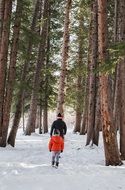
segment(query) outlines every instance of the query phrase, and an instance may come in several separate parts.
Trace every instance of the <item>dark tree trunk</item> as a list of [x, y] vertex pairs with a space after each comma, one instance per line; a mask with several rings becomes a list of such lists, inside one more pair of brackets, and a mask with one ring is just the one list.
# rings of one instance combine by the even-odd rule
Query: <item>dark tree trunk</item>
[[64, 25], [63, 42], [62, 49], [62, 53], [61, 70], [59, 84], [58, 98], [57, 103], [57, 113], [65, 114], [64, 113], [64, 107], [63, 109], [64, 103], [64, 99], [65, 93], [64, 93], [66, 77], [67, 64], [68, 58], [68, 51], [69, 47], [68, 49], [69, 41], [69, 31], [70, 17], [69, 19], [70, 12], [72, 1], [73, 0], [66, 0], [66, 7], [65, 12]]
[[[113, 106], [113, 118], [116, 125], [116, 129], [118, 129], [120, 126], [120, 101], [119, 103], [120, 99], [120, 88], [119, 90], [120, 83], [119, 78], [120, 80], [120, 64], [117, 64], [115, 70], [115, 80], [114, 84], [115, 82], [114, 87], [114, 96], [113, 101], [114, 99]], [[119, 32], [120, 34], [119, 30], [120, 26], [119, 23], [120, 25], [119, 20], [120, 19], [119, 16], [120, 18], [119, 11], [120, 13], [119, 7], [120, 9], [119, 5], [119, 1], [117, 0], [115, 0], [115, 12], [114, 27], [114, 41], [115, 43], [118, 42], [119, 36]]]
[[84, 96], [83, 109], [83, 115], [81, 124], [80, 135], [85, 135], [87, 132], [87, 128], [88, 114], [88, 77], [87, 75], [86, 82], [84, 93], [86, 95]]
[[87, 136], [87, 140], [86, 145], [89, 145], [93, 138], [94, 131], [95, 125], [95, 114], [96, 96], [96, 78], [95, 69], [97, 64], [98, 54], [98, 26], [97, 9], [97, 0], [95, 0], [92, 5], [91, 11], [92, 11], [91, 15], [90, 36], [90, 43], [91, 43], [89, 51], [90, 51], [89, 54], [90, 58], [89, 59], [89, 90], [88, 99], [89, 97], [88, 106], [88, 119]]
[[83, 77], [83, 72], [82, 74], [83, 68], [82, 70], [83, 66], [83, 62], [84, 46], [84, 26], [83, 22], [84, 23], [83, 6], [83, 2], [80, 3], [79, 12], [79, 19], [78, 17], [79, 22], [78, 39], [78, 44], [79, 48], [78, 53], [77, 70], [78, 71], [77, 73], [76, 90], [76, 116], [75, 123], [74, 132], [80, 132], [81, 126], [82, 117], [83, 107], [83, 83], [82, 85]]
[[4, 0], [0, 0], [0, 48], [1, 46], [1, 40], [3, 27], [4, 11], [5, 7], [5, 1]]
[[99, 140], [99, 131], [100, 131], [102, 127], [101, 122], [101, 112], [100, 99], [99, 84], [99, 77], [96, 77], [96, 97], [95, 112], [95, 123], [93, 135], [92, 144], [94, 144], [98, 146]]
[[44, 22], [42, 27], [41, 40], [39, 47], [39, 51], [38, 58], [36, 66], [35, 74], [34, 75], [33, 88], [31, 97], [31, 101], [30, 106], [29, 115], [26, 128], [26, 135], [31, 135], [32, 132], [35, 132], [35, 126], [36, 116], [37, 108], [38, 94], [40, 86], [40, 78], [41, 70], [44, 64], [45, 55], [45, 51], [47, 39], [47, 35], [48, 19], [48, 0], [45, 0], [44, 4], [43, 17]]
[[44, 107], [43, 116], [43, 126], [44, 130], [43, 128], [44, 133], [47, 133], [48, 131], [48, 112], [47, 107]]
[[[100, 80], [100, 87], [101, 103], [101, 107], [102, 123], [103, 129], [102, 127], [104, 144], [105, 158], [105, 163], [107, 166], [110, 165], [120, 165], [122, 164], [119, 153], [118, 148], [116, 132], [115, 124], [113, 122], [113, 117], [112, 108], [109, 101], [109, 92], [108, 75], [104, 73], [101, 73]], [[102, 65], [103, 64], [106, 62], [107, 56], [107, 50], [106, 52], [107, 44], [107, 35], [106, 37], [107, 31], [107, 15], [106, 11], [107, 7], [107, 1], [105, 0], [98, 0], [98, 9], [99, 7], [98, 14], [98, 20], [99, 26], [98, 24], [99, 38], [99, 61]]]
[[120, 113], [120, 147], [121, 159], [124, 160], [125, 160], [125, 57], [124, 60], [121, 61], [120, 68], [120, 111], [119, 109]]
[[[16, 109], [13, 122], [12, 126], [8, 139], [8, 144], [9, 144], [14, 147], [15, 145], [15, 140], [19, 124], [21, 116], [23, 100], [24, 98], [24, 90], [23, 83], [27, 82], [26, 81], [26, 76], [29, 65], [30, 59], [32, 48], [32, 40], [30, 37], [28, 46], [27, 51], [27, 57], [25, 62], [24, 65], [22, 72], [20, 88], [17, 97], [18, 95], [18, 99], [16, 105]], [[34, 12], [33, 19], [31, 27], [31, 31], [34, 32], [35, 32], [36, 23], [38, 16], [39, 4], [39, 0], [37, 0]]]
[[40, 104], [40, 116], [39, 120], [40, 118], [39, 124], [40, 122], [39, 129], [39, 134], [42, 134], [43, 129], [42, 120], [42, 115], [43, 109], [42, 111], [42, 106]]
[[4, 99], [5, 87], [6, 74], [7, 62], [8, 49], [9, 39], [10, 27], [10, 23], [12, 7], [12, 0], [5, 0], [4, 3], [5, 3], [4, 10], [3, 24], [1, 40], [0, 55], [0, 141], [2, 138], [2, 126], [3, 110]]
[[[125, 159], [125, 55], [123, 59], [122, 57], [119, 64], [120, 69], [120, 73], [119, 77], [120, 81], [119, 84], [120, 92], [119, 96], [120, 94], [120, 110], [119, 108], [120, 114], [120, 149], [121, 157], [124, 161]], [[125, 1], [123, 0], [119, 0], [119, 11], [120, 9], [119, 14], [119, 42], [124, 43], [125, 43]]]
[[14, 24], [13, 31], [12, 43], [10, 55], [10, 62], [9, 66], [8, 79], [6, 85], [6, 91], [3, 110], [3, 114], [2, 129], [2, 140], [0, 144], [2, 146], [6, 146], [7, 137], [9, 124], [10, 112], [12, 99], [12, 95], [14, 86], [16, 70], [16, 66], [17, 54], [18, 49], [19, 35], [21, 23], [22, 11], [23, 5], [21, 1], [19, 0], [17, 2], [17, 6], [16, 11]]

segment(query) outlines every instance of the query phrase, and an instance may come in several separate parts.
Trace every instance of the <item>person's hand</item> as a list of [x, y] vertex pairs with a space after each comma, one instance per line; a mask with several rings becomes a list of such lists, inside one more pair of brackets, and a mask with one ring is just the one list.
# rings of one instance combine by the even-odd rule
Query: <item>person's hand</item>
[[64, 150], [61, 150], [61, 154], [63, 151]]
[[49, 150], [50, 152], [52, 151], [50, 150]]

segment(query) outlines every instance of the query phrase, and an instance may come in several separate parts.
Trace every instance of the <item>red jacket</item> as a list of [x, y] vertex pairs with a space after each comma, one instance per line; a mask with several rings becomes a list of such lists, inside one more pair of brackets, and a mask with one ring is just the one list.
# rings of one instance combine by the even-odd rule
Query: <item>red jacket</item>
[[49, 142], [48, 148], [50, 149], [48, 150], [55, 151], [63, 151], [64, 147], [64, 141], [62, 137], [60, 136], [52, 136]]

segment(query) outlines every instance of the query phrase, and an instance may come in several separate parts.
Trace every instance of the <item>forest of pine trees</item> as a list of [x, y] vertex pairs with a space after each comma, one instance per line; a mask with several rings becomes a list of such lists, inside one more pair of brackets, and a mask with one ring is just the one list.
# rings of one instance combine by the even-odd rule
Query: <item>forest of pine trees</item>
[[[75, 123], [73, 127], [73, 133], [77, 132], [81, 135], [86, 135], [86, 145], [98, 145], [100, 132], [102, 132], [104, 145], [105, 161], [105, 165], [121, 165], [123, 160], [125, 160], [125, 21], [125, 0], [119, 0], [57, 0], [0, 0], [0, 147], [5, 147], [9, 144], [14, 147], [18, 129], [21, 118], [27, 115], [27, 120], [26, 127], [23, 128], [25, 135], [30, 135], [39, 127], [39, 134], [48, 132], [48, 115], [50, 110], [55, 110], [55, 115], [58, 113], [65, 115], [67, 107], [73, 108], [75, 115]], [[116, 137], [119, 136], [119, 141]]]

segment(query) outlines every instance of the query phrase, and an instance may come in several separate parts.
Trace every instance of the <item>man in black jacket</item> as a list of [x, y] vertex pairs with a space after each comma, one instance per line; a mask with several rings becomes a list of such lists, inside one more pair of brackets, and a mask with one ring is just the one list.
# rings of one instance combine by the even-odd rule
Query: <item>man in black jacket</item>
[[57, 120], [54, 121], [51, 128], [50, 135], [51, 137], [53, 134], [55, 129], [56, 131], [58, 129], [60, 132], [60, 136], [64, 138], [64, 134], [65, 135], [67, 131], [67, 128], [66, 123], [61, 119], [63, 118], [61, 114], [59, 113], [57, 116]]

